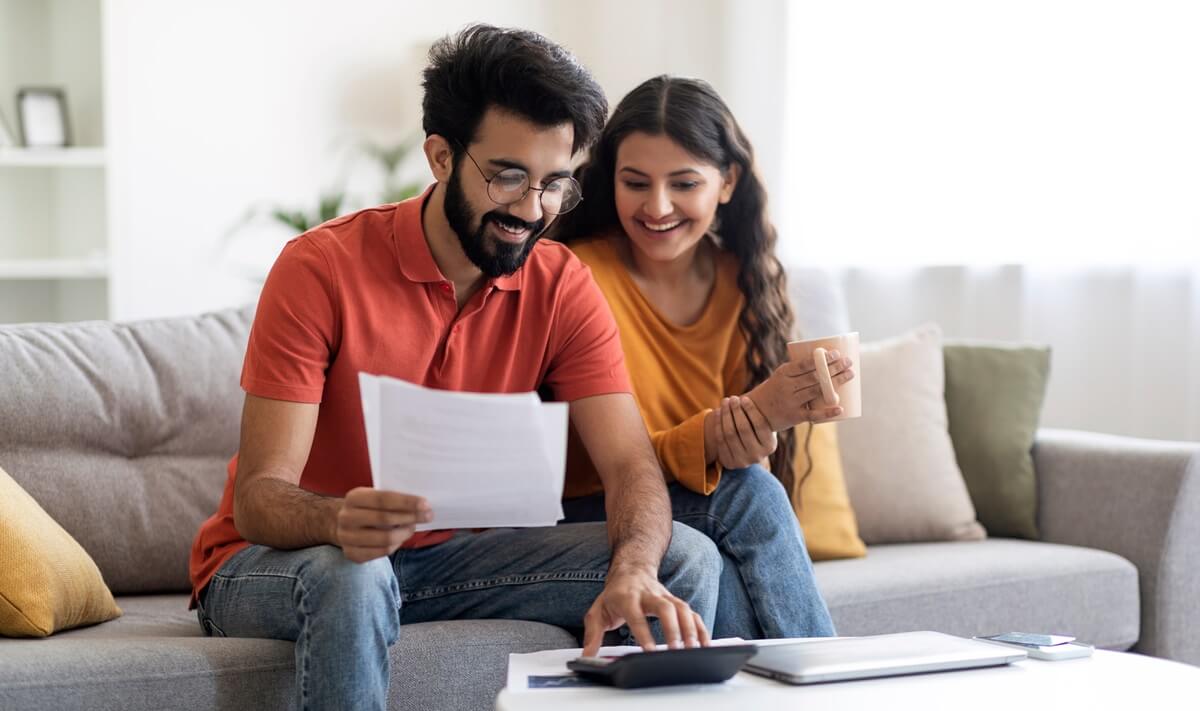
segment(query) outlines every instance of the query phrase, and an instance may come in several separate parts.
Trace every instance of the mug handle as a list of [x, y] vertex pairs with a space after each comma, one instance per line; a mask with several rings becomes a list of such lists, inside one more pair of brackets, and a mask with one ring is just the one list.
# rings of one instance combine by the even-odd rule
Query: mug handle
[[813, 359], [816, 372], [817, 378], [826, 406], [831, 407], [839, 406], [840, 398], [834, 387], [828, 367], [826, 349], [819, 347], [814, 349], [813, 354]]

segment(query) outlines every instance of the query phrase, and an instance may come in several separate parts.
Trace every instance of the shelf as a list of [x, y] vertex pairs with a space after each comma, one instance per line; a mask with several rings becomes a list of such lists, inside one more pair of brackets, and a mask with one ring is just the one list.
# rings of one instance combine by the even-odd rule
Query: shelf
[[104, 149], [99, 147], [71, 147], [67, 148], [43, 148], [39, 149], [21, 148], [0, 148], [0, 166], [29, 167], [101, 167], [105, 165], [106, 158]]
[[104, 278], [109, 274], [107, 261], [95, 259], [11, 259], [9, 260], [0, 260], [0, 280], [48, 280], [71, 279], [91, 279]]

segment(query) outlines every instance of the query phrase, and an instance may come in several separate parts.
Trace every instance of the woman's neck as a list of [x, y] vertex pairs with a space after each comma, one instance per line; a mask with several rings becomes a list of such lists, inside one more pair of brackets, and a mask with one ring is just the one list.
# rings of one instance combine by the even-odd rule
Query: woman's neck
[[685, 288], [698, 282], [710, 283], [715, 273], [715, 247], [709, 237], [704, 237], [688, 250], [671, 261], [652, 260], [635, 248], [627, 237], [622, 235], [616, 239], [618, 251], [627, 269], [639, 282], [663, 289]]

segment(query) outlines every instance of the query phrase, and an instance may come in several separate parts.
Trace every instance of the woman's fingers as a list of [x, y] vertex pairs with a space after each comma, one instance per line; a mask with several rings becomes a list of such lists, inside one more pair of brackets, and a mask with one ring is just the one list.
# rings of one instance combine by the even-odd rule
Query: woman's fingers
[[777, 445], [777, 438], [775, 433], [771, 428], [765, 417], [751, 399], [746, 397], [740, 397], [741, 411], [747, 419], [755, 435], [756, 440], [766, 451], [764, 455], [773, 453]]

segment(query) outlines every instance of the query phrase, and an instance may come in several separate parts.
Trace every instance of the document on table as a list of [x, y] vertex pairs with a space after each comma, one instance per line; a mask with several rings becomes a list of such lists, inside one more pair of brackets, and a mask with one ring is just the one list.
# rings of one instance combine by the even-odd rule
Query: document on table
[[434, 390], [393, 378], [359, 373], [363, 415], [374, 488], [423, 496], [430, 504], [434, 520], [417, 526], [418, 531], [455, 528], [525, 527], [553, 525], [563, 517], [561, 502], [565, 471], [568, 407], [566, 403], [543, 403], [535, 393], [503, 394], [481, 394]]

